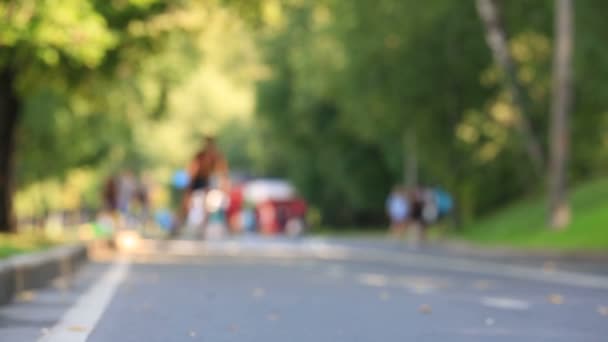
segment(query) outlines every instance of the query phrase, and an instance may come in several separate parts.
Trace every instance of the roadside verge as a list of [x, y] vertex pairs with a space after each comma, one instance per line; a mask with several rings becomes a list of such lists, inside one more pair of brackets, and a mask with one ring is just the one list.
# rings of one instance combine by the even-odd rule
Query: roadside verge
[[88, 260], [87, 246], [83, 244], [77, 244], [75, 245], [56, 247], [46, 251], [19, 255], [7, 258], [0, 261], [0, 305], [10, 303], [17, 294], [22, 291], [40, 288], [47, 286], [55, 279], [61, 277], [69, 277], [81, 266]]

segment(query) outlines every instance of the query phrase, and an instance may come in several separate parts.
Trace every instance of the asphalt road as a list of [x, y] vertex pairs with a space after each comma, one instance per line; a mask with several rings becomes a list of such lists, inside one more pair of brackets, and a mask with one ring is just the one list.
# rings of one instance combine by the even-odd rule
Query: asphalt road
[[[421, 258], [426, 252], [401, 252], [389, 249], [382, 259], [366, 249], [357, 250], [357, 257], [332, 253], [332, 244], [293, 253], [289, 244], [262, 256], [255, 252], [267, 249], [264, 243], [249, 244], [254, 247], [244, 254], [238, 243], [208, 251], [195, 248], [195, 242], [188, 249], [181, 245], [174, 248], [153, 246], [146, 255], [88, 265], [66, 290], [60, 283], [48, 289], [24, 294], [14, 305], [0, 308], [0, 342], [55, 341], [307, 341], [608, 341], [608, 292], [607, 279], [569, 272], [543, 277], [545, 270], [529, 266], [514, 268], [504, 264], [482, 263], [472, 259], [466, 268], [449, 257]], [[178, 256], [174, 250], [189, 250]]]

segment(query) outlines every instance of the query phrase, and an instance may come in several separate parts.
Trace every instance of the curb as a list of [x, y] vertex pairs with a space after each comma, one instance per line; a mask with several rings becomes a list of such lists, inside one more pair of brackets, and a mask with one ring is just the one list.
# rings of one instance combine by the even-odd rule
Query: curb
[[61, 277], [69, 277], [88, 260], [88, 254], [86, 245], [79, 244], [77, 245], [58, 247], [47, 251], [15, 256], [4, 260], [0, 261], [0, 305], [6, 304], [10, 303], [17, 294], [22, 291], [40, 288], [47, 286], [55, 279]]
[[[590, 250], [577, 250], [541, 248], [516, 247], [501, 245], [489, 245], [477, 244], [467, 240], [456, 238], [439, 238], [430, 240], [424, 244], [426, 247], [437, 248], [450, 253], [456, 257], [482, 257], [503, 258], [524, 259], [528, 258], [547, 259], [554, 261], [577, 262], [608, 263], [608, 249], [600, 250], [596, 249]], [[376, 244], [371, 245], [367, 244], [361, 246], [371, 246], [371, 248], [376, 248], [384, 246], [389, 246], [393, 247], [398, 244], [404, 245], [403, 241], [394, 240], [382, 237], [371, 240]], [[351, 238], [331, 238], [328, 240], [338, 243], [346, 241], [364, 242], [369, 239]]]
[[467, 241], [459, 240], [448, 240], [437, 240], [434, 244], [445, 248], [450, 251], [457, 253], [464, 253], [470, 256], [487, 257], [518, 257], [525, 258], [529, 257], [544, 258], [566, 261], [608, 262], [608, 251], [604, 251], [592, 250], [588, 251], [578, 250], [562, 250], [552, 249], [530, 248], [519, 248], [503, 246], [481, 246]]

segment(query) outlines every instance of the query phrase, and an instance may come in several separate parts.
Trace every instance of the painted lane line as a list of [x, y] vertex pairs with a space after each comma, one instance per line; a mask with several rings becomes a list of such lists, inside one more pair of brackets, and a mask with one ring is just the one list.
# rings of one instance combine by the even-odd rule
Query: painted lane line
[[51, 329], [49, 333], [38, 340], [40, 342], [85, 342], [93, 330], [113, 297], [116, 290], [126, 277], [129, 269], [129, 261], [125, 259], [121, 259], [116, 261], [97, 283], [94, 284], [87, 292], [80, 296], [75, 304], [68, 310], [57, 324]]
[[530, 305], [529, 303], [525, 301], [512, 298], [494, 297], [485, 297], [481, 299], [482, 305], [495, 308], [510, 310], [525, 310], [529, 309]]

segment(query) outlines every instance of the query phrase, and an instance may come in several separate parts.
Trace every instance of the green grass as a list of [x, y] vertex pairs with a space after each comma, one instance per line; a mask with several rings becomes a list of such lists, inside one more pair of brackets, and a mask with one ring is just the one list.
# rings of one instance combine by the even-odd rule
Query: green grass
[[608, 251], [608, 179], [602, 179], [588, 182], [572, 189], [571, 193], [572, 217], [571, 225], [564, 231], [552, 231], [546, 228], [546, 201], [542, 199], [532, 199], [524, 200], [495, 214], [482, 219], [458, 233], [455, 237], [465, 239], [476, 243], [490, 245], [501, 245], [526, 248], [539, 248], [569, 250], [603, 250]]
[[15, 255], [47, 249], [61, 243], [60, 241], [57, 241], [46, 238], [42, 233], [28, 233], [10, 234], [0, 234], [0, 259]]

